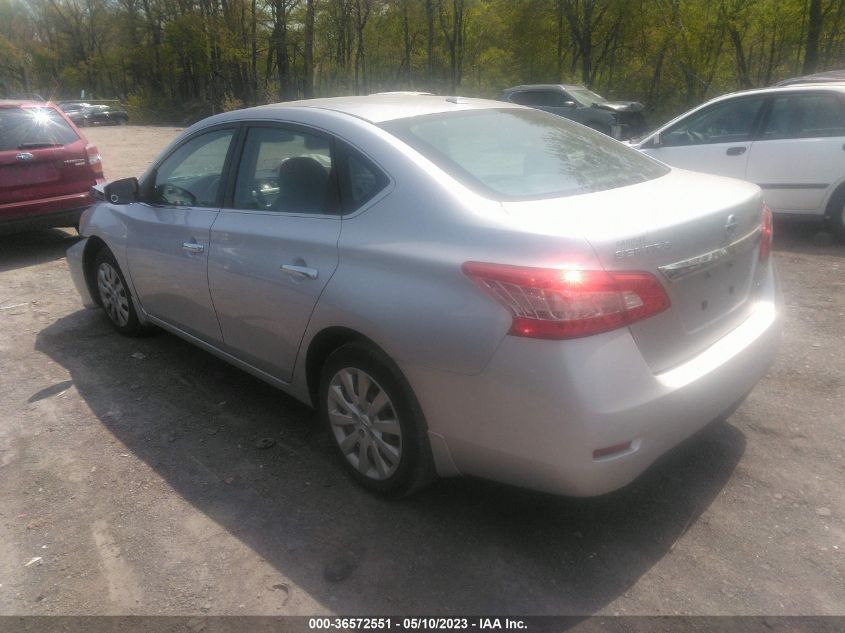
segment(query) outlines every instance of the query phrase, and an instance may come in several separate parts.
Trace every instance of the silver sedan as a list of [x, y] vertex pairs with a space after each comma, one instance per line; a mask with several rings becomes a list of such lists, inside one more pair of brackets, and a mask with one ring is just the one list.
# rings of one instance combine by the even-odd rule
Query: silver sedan
[[141, 176], [96, 187], [98, 202], [82, 216], [80, 241], [67, 253], [74, 281], [87, 307], [101, 307], [118, 332], [134, 336], [152, 325], [170, 331], [315, 407], [350, 475], [372, 490], [393, 495], [407, 494], [439, 476], [473, 475], [555, 493], [584, 496], [604, 493], [628, 484], [662, 454], [701, 428], [732, 413], [772, 363], [780, 330], [778, 286], [770, 255], [773, 224], [758, 187], [747, 183], [674, 169], [578, 124], [533, 109], [484, 100], [401, 94], [314, 100], [254, 108], [213, 116], [184, 131]]

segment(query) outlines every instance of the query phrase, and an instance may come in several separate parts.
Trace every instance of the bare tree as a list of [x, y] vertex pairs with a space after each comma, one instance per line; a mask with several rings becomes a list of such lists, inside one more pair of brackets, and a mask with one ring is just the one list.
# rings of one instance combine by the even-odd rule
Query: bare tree
[[803, 74], [809, 74], [815, 72], [817, 67], [818, 61], [819, 46], [822, 28], [823, 17], [821, 0], [809, 0], [809, 11], [808, 26], [805, 47], [805, 53], [803, 67]]

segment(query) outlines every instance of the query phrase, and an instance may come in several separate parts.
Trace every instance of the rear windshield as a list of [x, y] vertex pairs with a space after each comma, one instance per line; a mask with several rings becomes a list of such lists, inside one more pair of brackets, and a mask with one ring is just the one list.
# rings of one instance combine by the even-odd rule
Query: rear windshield
[[51, 108], [0, 108], [0, 151], [34, 149], [68, 144], [76, 141], [80, 138], [60, 114]]
[[611, 189], [639, 183], [660, 177], [670, 171], [667, 167], [608, 137], [554, 115], [532, 109], [486, 109], [437, 114], [387, 121], [381, 126], [421, 153], [455, 178], [484, 195], [502, 200], [517, 200], [559, 197]]

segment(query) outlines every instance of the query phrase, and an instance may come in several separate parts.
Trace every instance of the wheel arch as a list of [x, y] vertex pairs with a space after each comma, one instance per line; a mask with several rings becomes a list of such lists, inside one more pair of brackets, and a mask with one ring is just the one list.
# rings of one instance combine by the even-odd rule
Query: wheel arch
[[831, 217], [837, 210], [835, 207], [838, 202], [845, 202], [845, 178], [842, 178], [833, 188], [824, 205], [824, 218], [826, 221], [830, 221]]
[[98, 253], [104, 248], [109, 248], [103, 239], [95, 235], [87, 239], [83, 254], [83, 266], [84, 276], [89, 293], [94, 301], [101, 306], [101, 300], [97, 289], [95, 263]]
[[319, 387], [322, 368], [326, 360], [331, 353], [343, 345], [354, 342], [362, 342], [377, 349], [389, 358], [384, 349], [368, 337], [353, 329], [341, 326], [330, 326], [320, 331], [313, 337], [308, 345], [305, 357], [305, 375], [307, 391], [310, 398], [312, 406], [317, 407], [319, 399]]

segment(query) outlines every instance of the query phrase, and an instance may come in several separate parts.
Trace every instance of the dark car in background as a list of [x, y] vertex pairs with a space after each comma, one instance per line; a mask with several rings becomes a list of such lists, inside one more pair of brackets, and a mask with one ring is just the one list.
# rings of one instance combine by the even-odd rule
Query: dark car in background
[[647, 125], [643, 113], [644, 107], [642, 103], [631, 101], [617, 101], [611, 102], [583, 86], [562, 84], [537, 84], [514, 86], [503, 91], [500, 100], [527, 106], [549, 112], [580, 123], [620, 140], [636, 137], [647, 131]]
[[91, 104], [84, 102], [62, 102], [58, 104], [59, 107], [76, 126], [84, 126], [84, 115], [87, 108], [91, 107]]
[[128, 113], [120, 107], [109, 105], [100, 105], [98, 104], [89, 106], [83, 110], [82, 126], [101, 125], [124, 125], [128, 123]]
[[104, 181], [101, 161], [97, 148], [86, 140], [63, 112], [53, 104], [22, 101], [0, 101], [0, 235], [39, 228], [77, 225], [81, 213], [91, 204], [90, 187]]

